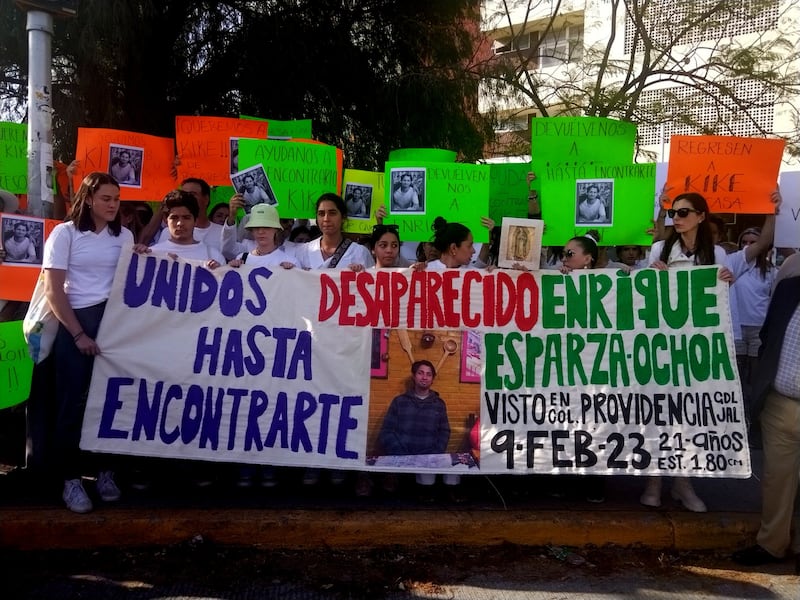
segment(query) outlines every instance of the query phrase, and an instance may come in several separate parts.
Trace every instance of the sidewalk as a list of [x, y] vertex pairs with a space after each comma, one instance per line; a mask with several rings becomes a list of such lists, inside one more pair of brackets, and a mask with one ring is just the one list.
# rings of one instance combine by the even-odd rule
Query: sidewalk
[[344, 485], [301, 486], [297, 469], [283, 470], [278, 488], [238, 490], [230, 481], [219, 481], [215, 486], [200, 489], [169, 482], [140, 493], [123, 487], [123, 500], [113, 505], [96, 502], [94, 512], [82, 516], [68, 511], [60, 501], [60, 489], [34, 490], [22, 471], [0, 475], [0, 548], [27, 550], [139, 546], [173, 544], [199, 536], [220, 544], [251, 545], [267, 548], [338, 548], [436, 545], [488, 546], [506, 543], [523, 545], [600, 546], [609, 544], [679, 550], [734, 549], [751, 543], [759, 526], [761, 451], [752, 451], [754, 476], [746, 480], [722, 479], [694, 480], [695, 487], [710, 509], [705, 515], [687, 511], [669, 497], [669, 482], [665, 482], [662, 508], [650, 509], [637, 503], [644, 483], [641, 478], [619, 476], [608, 479], [604, 504], [591, 504], [580, 498], [555, 499], [545, 492], [551, 478], [511, 476], [475, 476], [463, 478], [462, 488], [469, 500], [462, 505], [443, 501], [425, 505], [415, 497], [413, 479], [405, 481], [402, 490], [391, 496], [378, 493], [367, 499], [355, 498], [353, 473]]

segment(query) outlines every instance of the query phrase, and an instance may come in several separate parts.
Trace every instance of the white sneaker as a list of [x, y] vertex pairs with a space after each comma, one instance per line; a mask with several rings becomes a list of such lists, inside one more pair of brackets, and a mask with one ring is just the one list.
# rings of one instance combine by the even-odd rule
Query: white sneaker
[[98, 476], [96, 484], [97, 491], [101, 499], [106, 502], [111, 502], [119, 500], [121, 496], [121, 491], [113, 480], [114, 473], [111, 471], [101, 471]]
[[661, 502], [662, 482], [660, 477], [652, 477], [647, 480], [645, 489], [640, 498], [640, 504], [647, 506], [657, 508], [661, 506]]
[[84, 489], [80, 479], [72, 479], [64, 481], [64, 489], [62, 497], [65, 502], [68, 509], [76, 513], [84, 514], [93, 510], [93, 505], [90, 499]]
[[690, 481], [685, 478], [674, 478], [671, 491], [671, 495], [673, 499], [680, 502], [689, 511], [701, 513], [707, 512], [707, 508], [703, 500], [698, 497]]

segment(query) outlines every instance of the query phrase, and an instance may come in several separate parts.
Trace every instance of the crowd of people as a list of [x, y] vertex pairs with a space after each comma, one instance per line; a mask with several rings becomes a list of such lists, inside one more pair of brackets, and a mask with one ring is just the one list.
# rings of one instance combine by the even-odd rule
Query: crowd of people
[[[496, 266], [499, 232], [491, 218], [481, 219], [492, 240], [477, 251], [471, 230], [440, 215], [434, 221], [430, 241], [415, 244], [405, 253], [397, 226], [382, 223], [387, 213], [382, 206], [375, 211], [378, 222], [370, 237], [346, 235], [343, 224], [352, 210], [341, 196], [328, 192], [318, 198], [313, 222], [282, 218], [271, 200], [254, 202], [247, 189], [209, 210], [211, 187], [200, 178], [185, 179], [178, 190], [167, 193], [156, 212], [145, 203], [120, 201], [120, 184], [108, 173], [89, 173], [73, 196], [68, 216], [45, 241], [42, 263], [48, 300], [60, 324], [53, 351], [56, 398], [52, 446], [55, 471], [63, 482], [63, 499], [68, 509], [82, 514], [93, 509], [92, 500], [84, 488], [82, 474], [96, 472], [97, 496], [104, 501], [116, 501], [122, 495], [115, 478], [115, 456], [105, 455], [86, 456], [79, 452], [78, 443], [94, 357], [101, 351], [95, 340], [123, 245], [132, 243], [136, 252], [202, 260], [205, 267], [254, 265], [307, 269], [492, 269]], [[605, 248], [591, 232], [571, 238], [564, 246], [543, 249], [540, 267], [568, 272], [598, 268], [639, 269], [667, 269], [718, 264], [720, 279], [730, 284], [730, 306], [737, 361], [745, 394], [749, 421], [757, 421], [762, 411], [771, 418], [764, 421], [765, 489], [780, 490], [781, 497], [765, 505], [765, 520], [757, 549], [738, 557], [753, 564], [781, 558], [789, 548], [790, 499], [796, 494], [800, 464], [800, 393], [796, 366], [800, 357], [797, 254], [787, 258], [780, 272], [773, 259], [774, 214], [766, 216], [763, 226], [744, 229], [735, 244], [724, 244], [724, 224], [712, 215], [702, 195], [690, 192], [671, 199], [662, 195], [662, 208], [651, 232], [654, 237], [651, 248], [629, 245]], [[446, 404], [433, 389], [437, 369], [429, 361], [415, 361], [407, 387], [391, 404], [378, 437], [385, 453], [420, 454], [443, 451], [450, 435]], [[674, 478], [670, 494], [688, 510], [703, 513], [708, 509], [687, 478]], [[278, 484], [274, 468], [239, 466], [237, 484], [249, 488], [258, 478], [266, 488]], [[582, 477], [579, 486], [588, 501], [603, 502], [606, 477]], [[654, 476], [647, 480], [639, 502], [653, 508], [661, 505], [662, 479]], [[24, 254], [25, 232], [20, 224], [6, 241], [6, 253]], [[406, 173], [391, 201], [413, 207]], [[359, 495], [368, 495], [374, 486], [369, 476], [361, 475], [356, 490]], [[306, 469], [303, 482], [314, 485], [320, 478], [320, 469]], [[427, 489], [435, 482], [433, 475], [419, 474], [416, 482]], [[541, 217], [537, 198], [530, 199], [529, 217]], [[446, 475], [443, 484], [457, 487], [459, 476]], [[769, 368], [760, 368], [759, 356], [770, 355]], [[344, 481], [344, 473], [331, 471], [331, 482]], [[776, 288], [786, 304], [775, 308]], [[777, 212], [782, 199], [777, 191], [772, 198]], [[385, 477], [385, 489], [390, 489], [396, 479]], [[671, 228], [664, 225], [666, 215], [673, 219]], [[245, 207], [249, 214], [237, 220]]]

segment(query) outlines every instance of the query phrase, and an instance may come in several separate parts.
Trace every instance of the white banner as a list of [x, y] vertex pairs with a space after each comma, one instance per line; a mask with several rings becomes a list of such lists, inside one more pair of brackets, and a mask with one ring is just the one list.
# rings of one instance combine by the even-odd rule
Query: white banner
[[[407, 270], [331, 271], [274, 270], [247, 265], [210, 271], [192, 262], [123, 253], [98, 338], [102, 353], [96, 360], [83, 429], [81, 448], [105, 452], [248, 463], [333, 467], [343, 469], [484, 473], [678, 474], [688, 476], [748, 477], [750, 466], [742, 400], [733, 347], [726, 285], [718, 281], [715, 267], [670, 271], [641, 270], [630, 275], [606, 269], [576, 273], [460, 270], [411, 273]], [[446, 450], [414, 456], [384, 456], [377, 435], [392, 399], [404, 393], [411, 360], [429, 359], [438, 371], [432, 387], [445, 403], [450, 432]], [[479, 447], [470, 444], [470, 428], [480, 415]]]

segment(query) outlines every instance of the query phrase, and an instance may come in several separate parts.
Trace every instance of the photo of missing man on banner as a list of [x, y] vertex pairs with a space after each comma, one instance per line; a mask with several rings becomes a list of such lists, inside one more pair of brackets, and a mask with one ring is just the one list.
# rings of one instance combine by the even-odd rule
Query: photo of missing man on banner
[[21, 266], [28, 265], [41, 265], [44, 240], [44, 220], [20, 216], [3, 215], [0, 221], [0, 229], [2, 233], [2, 242], [0, 246], [5, 251], [4, 263], [11, 265], [16, 264]]
[[111, 144], [109, 147], [109, 166], [108, 171], [117, 181], [121, 187], [141, 187], [142, 166], [144, 161], [144, 148]]

